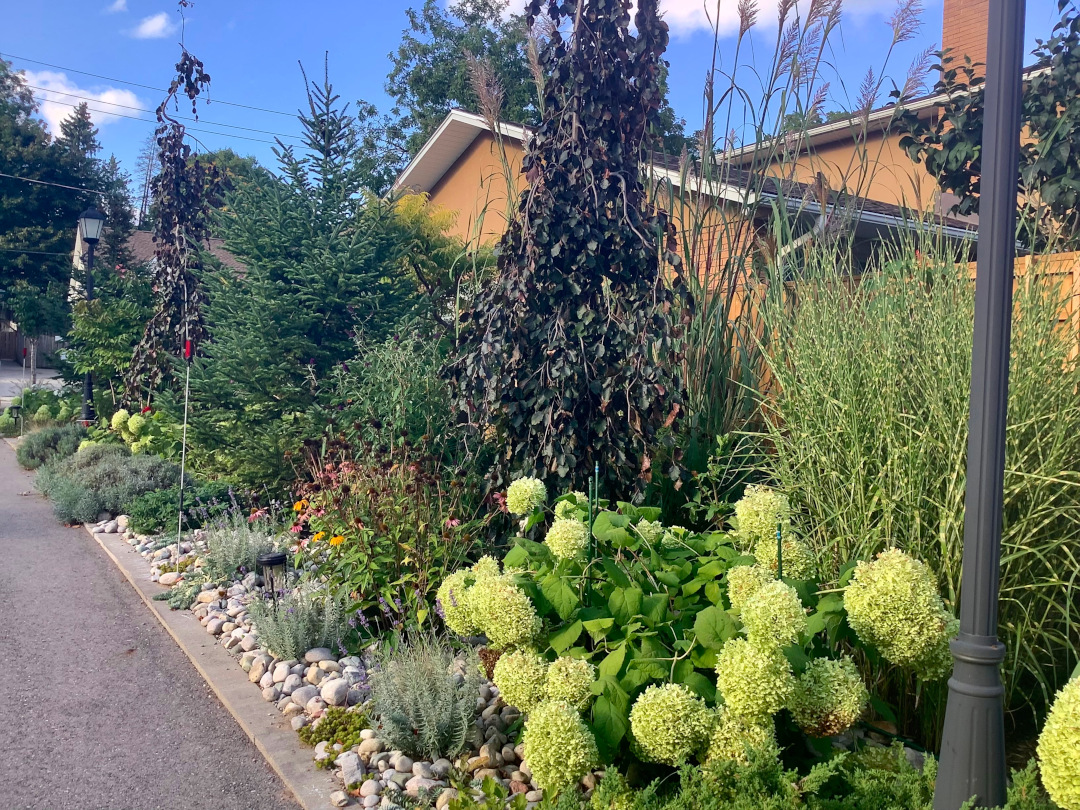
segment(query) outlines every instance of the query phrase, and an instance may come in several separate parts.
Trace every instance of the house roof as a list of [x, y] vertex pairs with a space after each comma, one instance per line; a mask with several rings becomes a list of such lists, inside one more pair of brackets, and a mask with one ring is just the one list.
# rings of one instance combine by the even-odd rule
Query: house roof
[[[153, 234], [147, 231], [136, 231], [128, 238], [127, 245], [134, 258], [136, 264], [141, 265], [153, 259], [155, 250]], [[208, 251], [224, 265], [234, 270], [241, 271], [246, 270], [245, 265], [224, 247], [224, 240], [210, 237]]]
[[[781, 198], [789, 210], [810, 214], [820, 212], [821, 205], [809, 184], [770, 177], [761, 178], [731, 162], [724, 164], [717, 179], [702, 178], [698, 172], [688, 169], [681, 158], [662, 153], [652, 153], [649, 157], [649, 171], [652, 177], [695, 191], [702, 191], [711, 196], [745, 204], [771, 204]], [[487, 120], [479, 115], [455, 108], [446, 117], [438, 128], [400, 174], [392, 186], [392, 191], [430, 192], [479, 136], [492, 131]], [[861, 197], [856, 206], [860, 222], [887, 227], [911, 227], [926, 220], [926, 215], [916, 210]], [[932, 214], [931, 221], [953, 238], [970, 237], [974, 232], [973, 224], [962, 219]], [[524, 145], [532, 131], [529, 126], [499, 121], [497, 125], [500, 136]], [[842, 203], [846, 208], [851, 200], [836, 192], [830, 192], [825, 213]], [[871, 113], [872, 120], [888, 122], [893, 112], [891, 106]], [[829, 132], [850, 129], [850, 120], [819, 126], [814, 131], [830, 128]], [[932, 96], [917, 102], [919, 109], [930, 108], [940, 103], [944, 96]], [[748, 192], [753, 188], [760, 188], [759, 193]]]

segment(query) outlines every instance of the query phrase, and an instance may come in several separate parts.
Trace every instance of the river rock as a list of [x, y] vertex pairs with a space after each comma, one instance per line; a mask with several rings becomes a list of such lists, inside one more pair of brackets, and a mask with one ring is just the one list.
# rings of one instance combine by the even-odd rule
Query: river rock
[[293, 691], [291, 697], [292, 701], [301, 707], [305, 707], [311, 699], [319, 696], [319, 690], [314, 686], [301, 686]]
[[417, 797], [422, 790], [431, 790], [444, 784], [432, 779], [419, 776], [414, 776], [405, 783], [405, 791], [409, 796]]
[[358, 755], [350, 750], [338, 756], [334, 764], [341, 769], [341, 774], [342, 780], [346, 787], [361, 783], [365, 777], [365, 769]]
[[333, 807], [345, 807], [349, 802], [348, 794], [343, 791], [336, 791], [330, 794], [330, 802]]
[[376, 796], [381, 792], [381, 786], [378, 779], [370, 778], [362, 784], [359, 791], [361, 796], [366, 798]]
[[288, 662], [280, 662], [274, 667], [272, 676], [275, 683], [282, 683], [287, 679], [290, 674], [290, 666]]
[[337, 678], [323, 684], [320, 691], [322, 699], [329, 705], [338, 706], [343, 705], [346, 701], [349, 689], [348, 682], [341, 678]]
[[424, 762], [415, 762], [412, 767], [412, 772], [414, 776], [429, 779], [434, 779], [435, 777], [431, 764]]
[[303, 682], [299, 676], [291, 673], [284, 681], [282, 684], [282, 695], [291, 695], [294, 691], [302, 686]]
[[170, 587], [176, 584], [181, 579], [181, 573], [175, 572], [167, 572], [159, 577], [158, 582], [164, 586]]
[[360, 754], [376, 754], [382, 752], [384, 746], [381, 740], [376, 737], [371, 737], [367, 739], [363, 739], [357, 749]]
[[396, 756], [391, 756], [390, 765], [395, 771], [403, 773], [412, 773], [414, 763], [412, 759], [402, 753], [398, 752]]
[[329, 649], [324, 647], [310, 649], [305, 655], [304, 659], [307, 664], [316, 664], [322, 661], [336, 658]]
[[449, 788], [442, 791], [436, 801], [436, 810], [444, 810], [452, 800], [458, 797], [459, 793], [457, 789], [453, 788]]

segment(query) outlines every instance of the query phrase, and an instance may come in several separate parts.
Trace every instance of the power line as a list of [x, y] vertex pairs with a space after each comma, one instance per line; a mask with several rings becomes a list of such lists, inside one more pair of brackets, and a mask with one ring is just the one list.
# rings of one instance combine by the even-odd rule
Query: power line
[[[7, 53], [8, 57], [19, 60], [92, 77], [108, 81], [124, 84], [167, 94], [168, 90], [139, 83], [102, 75], [32, 59]], [[210, 104], [216, 103], [291, 117], [295, 117], [296, 113], [289, 113], [255, 106], [221, 100], [208, 99], [206, 101]]]
[[[53, 93], [76, 98], [86, 101], [156, 115], [156, 111], [85, 96], [73, 93], [27, 84], [29, 88], [47, 93]], [[192, 118], [188, 116], [174, 115], [170, 113], [171, 117], [189, 121], [193, 121], [207, 125], [219, 126], [272, 135], [280, 137], [302, 140], [299, 136], [243, 126]], [[51, 99], [41, 99], [45, 101], [62, 104], [66, 103]]]
[[104, 192], [57, 183], [30, 178], [17, 176], [0, 172], [0, 177], [4, 177], [12, 179], [24, 181], [30, 183], [51, 186], [94, 194], [101, 196], [105, 196]]
[[70, 257], [73, 253], [72, 251], [66, 252], [50, 252], [16, 248], [0, 248], [0, 252], [10, 252], [26, 254], [50, 256], [65, 256]]
[[[230, 133], [223, 133], [195, 127], [185, 127], [186, 130], [190, 131], [206, 133], [228, 138], [234, 138], [275, 145], [277, 142], [268, 140]], [[129, 119], [156, 126], [158, 125], [156, 121], [106, 110], [96, 109], [87, 107], [89, 111], [111, 116]], [[53, 99], [41, 99], [50, 103], [59, 104], [75, 108], [81, 105], [60, 101]]]

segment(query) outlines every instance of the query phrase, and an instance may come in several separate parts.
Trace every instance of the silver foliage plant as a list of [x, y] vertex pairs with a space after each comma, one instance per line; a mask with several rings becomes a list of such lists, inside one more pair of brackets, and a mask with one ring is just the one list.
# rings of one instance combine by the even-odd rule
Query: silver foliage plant
[[480, 666], [475, 654], [470, 652], [463, 672], [457, 670], [454, 650], [445, 640], [431, 635], [419, 634], [392, 647], [387, 646], [375, 654], [375, 668], [371, 675], [371, 704], [377, 734], [390, 748], [400, 750], [411, 756], [434, 760], [442, 757], [452, 758], [461, 752], [469, 738], [476, 716], [480, 682]]
[[287, 592], [278, 598], [276, 603], [268, 598], [254, 600], [250, 603], [249, 608], [261, 645], [283, 660], [299, 660], [311, 648], [339, 646], [344, 629], [342, 608], [340, 603], [332, 594], [312, 588], [302, 587], [294, 591]]
[[205, 558], [205, 566], [208, 574], [214, 578], [229, 578], [255, 570], [256, 559], [261, 553], [274, 549], [276, 545], [275, 531], [264, 521], [258, 520], [252, 521], [240, 514], [230, 514], [205, 529], [205, 538], [208, 548]]

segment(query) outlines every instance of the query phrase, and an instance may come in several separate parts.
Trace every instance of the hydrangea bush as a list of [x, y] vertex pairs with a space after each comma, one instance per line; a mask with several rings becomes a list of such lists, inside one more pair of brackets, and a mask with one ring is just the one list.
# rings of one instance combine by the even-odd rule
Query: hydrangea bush
[[[540, 760], [525, 756], [540, 784], [558, 789], [582, 775], [577, 764], [563, 775], [555, 766], [562, 733], [575, 763], [641, 760], [670, 765], [712, 759], [746, 761], [747, 745], [776, 752], [773, 716], [786, 708], [808, 736], [834, 735], [856, 723], [867, 706], [869, 695], [851, 658], [836, 659], [836, 652], [872, 644], [883, 657], [903, 666], [910, 662], [889, 644], [889, 626], [874, 618], [895, 611], [910, 628], [936, 628], [933, 640], [915, 655], [923, 673], [932, 671], [927, 663], [947, 639], [947, 613], [925, 572], [913, 560], [892, 563], [901, 574], [889, 574], [889, 561], [847, 567], [843, 579], [821, 590], [813, 577], [814, 561], [806, 547], [782, 527], [789, 513], [784, 496], [762, 487], [751, 488], [736, 508], [738, 523], [732, 530], [701, 533], [660, 523], [660, 509], [600, 500], [590, 521], [590, 503], [579, 492], [562, 495], [549, 509], [541, 505], [548, 494], [529, 479], [518, 479], [507, 493], [508, 510], [520, 515], [523, 536], [516, 537], [501, 564], [490, 556], [445, 578], [437, 595], [447, 628], [462, 636], [482, 635], [501, 653], [493, 677], [505, 700], [526, 713], [526, 740]], [[783, 538], [783, 580], [777, 579], [776, 523]], [[849, 598], [860, 618], [852, 622]]]
[[1080, 675], [1077, 675], [1057, 694], [1038, 742], [1037, 752], [1043, 783], [1052, 800], [1064, 810], [1080, 810]]

